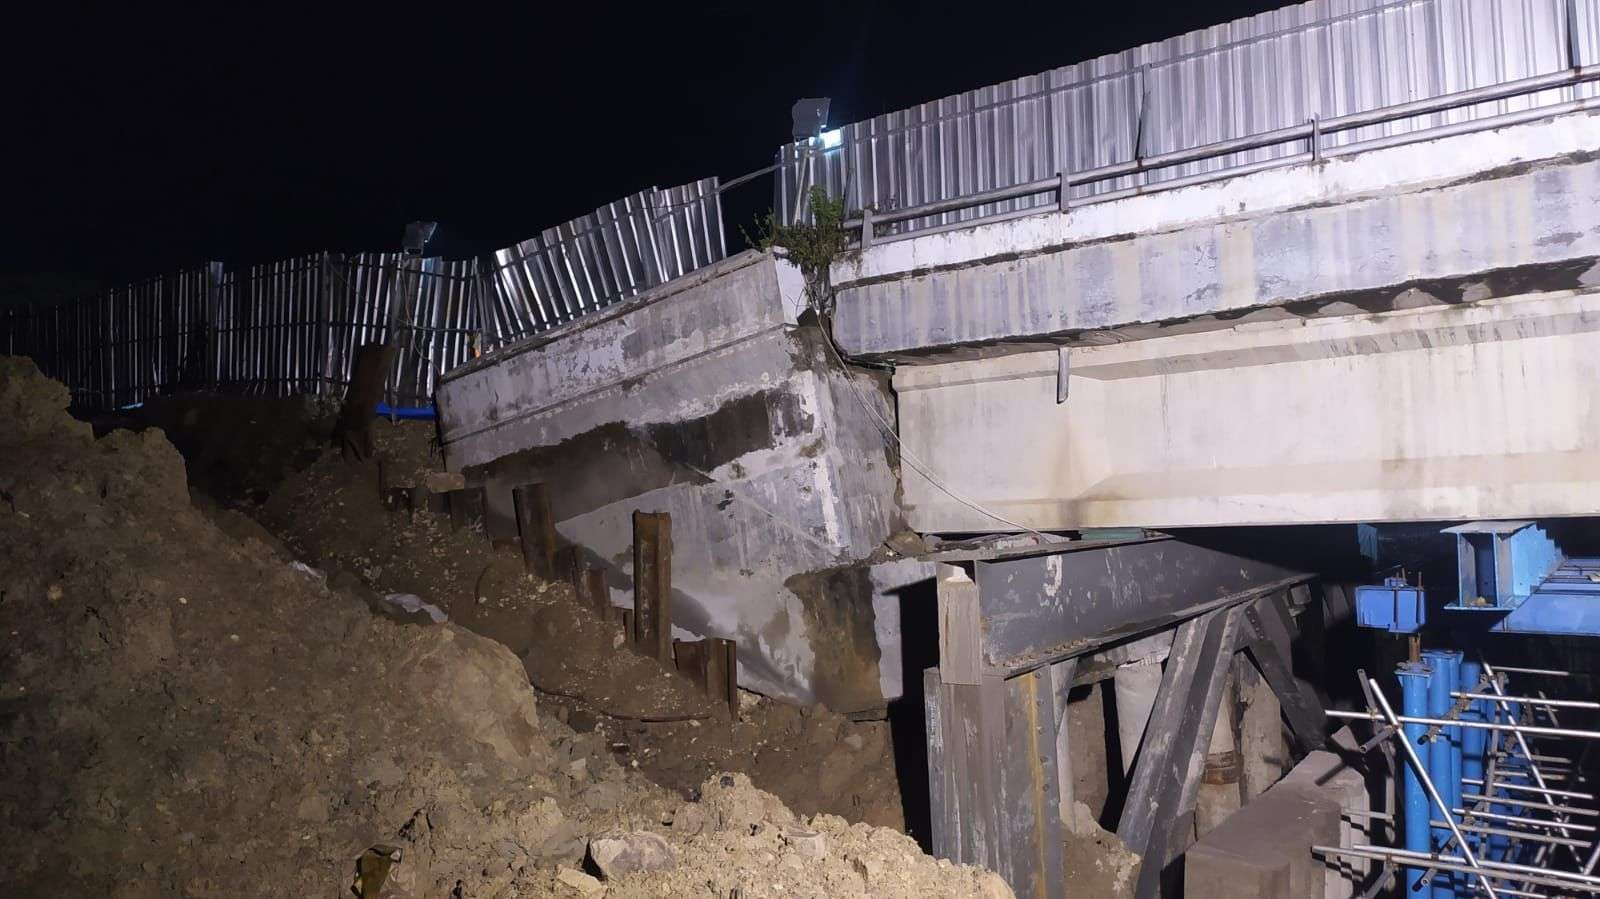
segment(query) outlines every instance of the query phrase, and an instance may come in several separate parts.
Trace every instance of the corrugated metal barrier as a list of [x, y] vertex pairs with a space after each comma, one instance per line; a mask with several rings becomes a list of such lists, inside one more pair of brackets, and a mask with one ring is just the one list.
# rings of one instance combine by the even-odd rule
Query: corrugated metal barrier
[[493, 347], [551, 328], [661, 284], [725, 257], [717, 179], [709, 178], [666, 190], [653, 188], [612, 203], [494, 254], [493, 298], [485, 329], [487, 342]]
[[723, 233], [716, 179], [706, 179], [668, 190], [651, 189], [617, 202], [495, 254], [496, 264], [409, 257], [396, 253], [313, 254], [226, 272], [221, 263], [137, 283], [90, 299], [0, 307], [0, 353], [31, 355], [43, 371], [65, 383], [83, 408], [123, 408], [177, 389], [211, 389], [261, 395], [340, 394], [349, 382], [358, 347], [385, 341], [397, 347], [384, 398], [393, 406], [429, 405], [440, 375], [497, 346], [565, 323], [723, 258]]
[[[952, 96], [842, 127], [837, 147], [798, 142], [779, 149], [774, 206], [780, 220], [792, 223], [808, 218], [806, 195], [814, 183], [847, 200], [848, 214], [908, 208], [1303, 124], [1573, 68], [1600, 55], [1600, 0], [1314, 0], [1095, 59]], [[1346, 131], [1323, 140], [1326, 148], [1596, 95], [1591, 83]], [[1237, 167], [1299, 152], [1303, 147], [1275, 145], [1205, 159], [1142, 176], [1146, 184]], [[904, 222], [895, 231], [975, 220], [1058, 203], [1052, 196], [1024, 196]], [[1129, 188], [1131, 176], [1073, 188], [1071, 199]]]

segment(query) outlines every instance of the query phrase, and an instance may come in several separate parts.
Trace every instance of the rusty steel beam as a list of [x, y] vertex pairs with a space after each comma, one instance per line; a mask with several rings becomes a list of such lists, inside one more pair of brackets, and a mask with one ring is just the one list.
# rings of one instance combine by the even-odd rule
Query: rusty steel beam
[[1054, 547], [1036, 556], [973, 562], [978, 617], [982, 620], [978, 658], [986, 672], [1012, 674], [1167, 627], [1210, 610], [1283, 589], [1309, 579], [1310, 575], [1277, 565], [1169, 538], [1091, 547], [1076, 551]]
[[525, 570], [528, 573], [550, 581], [556, 577], [556, 535], [547, 485], [543, 481], [515, 486], [512, 491], [514, 512]]
[[669, 513], [649, 513], [635, 510], [633, 514], [634, 536], [634, 595], [633, 636], [637, 650], [668, 664], [672, 664], [671, 625], [671, 521]]

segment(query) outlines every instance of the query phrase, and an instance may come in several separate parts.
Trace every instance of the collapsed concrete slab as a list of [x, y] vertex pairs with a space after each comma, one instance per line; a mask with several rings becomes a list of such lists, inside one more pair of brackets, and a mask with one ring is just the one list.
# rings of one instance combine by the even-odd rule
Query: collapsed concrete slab
[[770, 694], [847, 710], [879, 703], [898, 680], [879, 678], [879, 644], [886, 639], [873, 617], [875, 583], [869, 575], [837, 572], [882, 550], [884, 539], [902, 527], [895, 460], [885, 431], [893, 427], [893, 408], [881, 378], [843, 371], [819, 327], [798, 324], [804, 288], [796, 270], [770, 255], [749, 252], [474, 362], [443, 377], [437, 398], [447, 465], [487, 491], [489, 526], [494, 533], [515, 533], [510, 489], [521, 483], [547, 482], [558, 534], [608, 570], [615, 603], [630, 606], [632, 511], [670, 512], [673, 532], [673, 625], [680, 636], [719, 636], [738, 640], [740, 684]]

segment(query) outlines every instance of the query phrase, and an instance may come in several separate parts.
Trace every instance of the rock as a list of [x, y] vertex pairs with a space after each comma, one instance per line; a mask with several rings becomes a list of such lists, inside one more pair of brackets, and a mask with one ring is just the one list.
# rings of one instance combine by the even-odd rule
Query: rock
[[388, 617], [411, 623], [422, 623], [443, 624], [449, 617], [438, 606], [426, 602], [414, 594], [400, 593], [391, 593], [380, 598], [380, 611]]
[[676, 865], [676, 857], [667, 841], [660, 835], [644, 831], [626, 833], [612, 833], [592, 838], [589, 843], [589, 858], [607, 881], [635, 873], [668, 870]]
[[852, 867], [865, 883], [866, 887], [870, 890], [881, 885], [886, 875], [885, 864], [879, 859], [863, 856], [852, 859]]
[[503, 858], [513, 868], [520, 868], [528, 862], [530, 855], [521, 845], [514, 840], [508, 839], [500, 839], [493, 844], [494, 851]]
[[865, 740], [860, 733], [850, 733], [844, 737], [842, 742], [852, 750], [859, 751], [864, 747]]
[[825, 838], [821, 833], [797, 826], [785, 826], [779, 831], [783, 841], [793, 849], [797, 855], [810, 859], [822, 859], [827, 853]]
[[555, 880], [581, 896], [597, 896], [603, 894], [606, 888], [602, 882], [589, 874], [566, 867], [560, 867]]
[[614, 810], [621, 803], [623, 796], [622, 784], [612, 781], [600, 781], [583, 790], [579, 797], [582, 802], [592, 810], [602, 812]]
[[424, 480], [424, 488], [432, 493], [444, 493], [455, 490], [465, 489], [466, 485], [464, 476], [458, 472], [435, 471], [426, 473]]
[[329, 815], [328, 802], [316, 794], [308, 794], [296, 806], [295, 814], [298, 819], [312, 823], [324, 823], [328, 821]]
[[990, 871], [986, 871], [978, 876], [978, 888], [981, 899], [1015, 899], [1014, 893], [1000, 876]]
[[697, 835], [705, 831], [709, 823], [708, 817], [705, 811], [698, 803], [684, 803], [673, 816], [671, 824], [674, 831], [688, 836]]
[[897, 554], [903, 556], [916, 556], [927, 552], [929, 548], [921, 535], [909, 530], [903, 530], [891, 535], [883, 544]]
[[569, 776], [576, 780], [582, 780], [587, 778], [588, 773], [587, 762], [587, 758], [578, 758], [566, 765], [566, 769]]

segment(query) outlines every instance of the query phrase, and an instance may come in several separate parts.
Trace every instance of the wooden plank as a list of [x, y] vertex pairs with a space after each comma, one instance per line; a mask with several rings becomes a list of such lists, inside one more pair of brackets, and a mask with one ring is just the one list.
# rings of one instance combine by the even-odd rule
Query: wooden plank
[[1163, 880], [1172, 877], [1171, 864], [1186, 848], [1193, 831], [1193, 813], [1206, 751], [1218, 711], [1237, 636], [1238, 606], [1232, 606], [1193, 617], [1178, 626], [1150, 719], [1136, 761], [1118, 832], [1127, 847], [1144, 858], [1135, 895], [1146, 897], [1160, 896]]
[[1318, 698], [1310, 688], [1293, 675], [1292, 658], [1286, 648], [1292, 644], [1292, 627], [1283, 595], [1267, 596], [1249, 605], [1244, 610], [1250, 638], [1247, 647], [1250, 656], [1278, 698], [1282, 712], [1299, 747], [1304, 751], [1320, 749], [1325, 745], [1325, 713]]
[[633, 515], [634, 533], [634, 640], [639, 651], [671, 664], [671, 523], [669, 514], [635, 511]]
[[936, 585], [939, 619], [940, 676], [944, 684], [976, 685], [981, 682], [981, 650], [980, 609], [977, 585], [960, 566], [939, 564]]
[[512, 494], [515, 518], [526, 572], [548, 580], [556, 578], [556, 536], [547, 485], [541, 481], [513, 487]]

